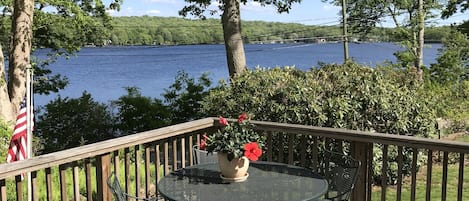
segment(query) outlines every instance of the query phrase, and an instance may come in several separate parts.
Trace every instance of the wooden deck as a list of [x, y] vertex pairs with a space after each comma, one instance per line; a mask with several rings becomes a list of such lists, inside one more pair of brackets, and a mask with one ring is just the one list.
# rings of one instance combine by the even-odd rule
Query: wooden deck
[[[113, 200], [105, 181], [112, 171], [123, 172], [120, 176], [127, 192], [139, 196], [154, 196], [157, 187], [157, 182], [161, 177], [173, 170], [193, 164], [192, 157], [192, 145], [199, 141], [201, 134], [214, 132], [217, 128], [217, 118], [207, 118], [127, 136], [40, 156], [23, 161], [0, 165], [0, 200], [26, 200], [25, 180], [21, 180], [21, 173], [31, 172], [33, 176], [33, 200], [95, 200], [104, 201]], [[454, 142], [420, 138], [402, 135], [395, 135], [299, 125], [254, 121], [261, 133], [266, 134], [266, 145], [263, 160], [281, 162], [316, 169], [321, 161], [321, 149], [332, 147], [342, 149], [362, 162], [359, 179], [352, 195], [353, 201], [366, 201], [371, 200], [373, 177], [373, 156], [377, 154], [381, 155], [381, 173], [387, 174], [391, 150], [397, 150], [397, 164], [398, 168], [395, 189], [398, 201], [402, 199], [402, 188], [411, 190], [410, 200], [417, 200], [417, 183], [422, 181], [417, 180], [418, 161], [423, 160], [427, 161], [427, 177], [425, 183], [425, 200], [430, 200], [433, 186], [430, 184], [435, 180], [441, 181], [441, 200], [455, 200], [462, 201], [463, 197], [465, 155], [469, 154], [469, 143]], [[446, 196], [448, 180], [448, 165], [452, 162], [458, 166], [458, 173], [457, 184], [457, 194], [454, 198]], [[441, 155], [443, 171], [441, 178], [432, 178], [433, 157], [437, 154]], [[386, 193], [389, 188], [386, 184], [387, 177], [381, 177], [381, 200], [386, 200]], [[407, 177], [403, 173], [406, 168], [410, 168], [411, 174]], [[405, 153], [411, 153], [409, 161], [405, 157]], [[403, 182], [403, 178], [410, 178], [410, 183]], [[405, 163], [411, 167], [404, 167]], [[80, 177], [87, 180], [79, 180]]]

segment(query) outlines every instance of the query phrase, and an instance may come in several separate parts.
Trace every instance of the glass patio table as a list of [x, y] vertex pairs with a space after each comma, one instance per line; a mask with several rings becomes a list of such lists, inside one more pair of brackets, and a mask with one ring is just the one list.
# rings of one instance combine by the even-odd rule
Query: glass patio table
[[228, 182], [223, 180], [220, 176], [218, 164], [203, 164], [191, 166], [177, 170], [163, 177], [158, 183], [157, 187], [160, 194], [166, 199], [180, 201], [222, 201], [229, 200], [252, 201], [294, 201], [299, 200], [303, 201], [310, 200], [320, 200], [327, 191], [328, 187], [327, 181], [321, 176], [309, 169], [280, 163], [258, 161], [256, 162], [251, 162], [248, 171], [249, 176], [246, 181], [240, 182]]

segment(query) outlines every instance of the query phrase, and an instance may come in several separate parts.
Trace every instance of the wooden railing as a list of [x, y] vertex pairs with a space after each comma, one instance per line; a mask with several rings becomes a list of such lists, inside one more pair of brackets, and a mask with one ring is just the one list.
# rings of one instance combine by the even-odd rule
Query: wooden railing
[[[105, 181], [112, 171], [116, 172], [128, 193], [143, 197], [157, 196], [157, 181], [164, 175], [175, 169], [182, 168], [193, 164], [192, 157], [192, 146], [200, 140], [200, 134], [211, 133], [217, 129], [217, 119], [207, 118], [105, 141], [36, 157], [23, 161], [0, 165], [0, 200], [26, 200], [26, 180], [21, 178], [21, 174], [32, 172], [32, 196], [34, 200], [113, 200]], [[394, 135], [298, 125], [253, 121], [261, 132], [266, 135], [266, 144], [263, 160], [282, 162], [307, 167], [316, 170], [321, 162], [321, 149], [328, 148], [342, 149], [361, 161], [360, 175], [352, 195], [352, 200], [359, 201], [372, 200], [373, 182], [373, 155], [380, 154], [382, 165], [381, 171], [384, 175], [388, 174], [388, 149], [398, 149], [397, 161], [398, 167], [396, 185], [390, 190], [395, 191], [396, 200], [418, 200], [419, 190], [416, 186], [423, 181], [417, 180], [417, 160], [426, 159], [425, 200], [432, 200], [432, 181], [441, 181], [439, 200], [462, 200], [464, 185], [464, 157], [469, 151], [469, 143], [462, 143]], [[457, 155], [455, 164], [458, 165], [457, 184], [457, 195], [447, 197], [449, 155]], [[432, 167], [435, 155], [442, 152], [442, 178], [432, 178]], [[403, 156], [406, 152], [402, 150], [412, 150], [411, 176], [403, 175], [404, 165]], [[380, 200], [388, 200], [386, 196], [389, 188], [386, 181], [387, 177], [381, 176]], [[410, 197], [405, 199], [402, 195], [402, 189], [410, 189]], [[427, 153], [422, 157], [417, 153]], [[375, 195], [373, 200], [377, 200]]]

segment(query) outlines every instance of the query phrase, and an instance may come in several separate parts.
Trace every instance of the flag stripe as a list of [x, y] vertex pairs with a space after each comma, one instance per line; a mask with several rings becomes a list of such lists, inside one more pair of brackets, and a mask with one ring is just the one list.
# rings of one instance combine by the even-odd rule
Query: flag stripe
[[[10, 142], [10, 146], [8, 150], [7, 162], [10, 163], [16, 161], [23, 160], [27, 158], [27, 127], [26, 100], [26, 96], [25, 99], [22, 101], [19, 113], [17, 117], [16, 122], [14, 129], [13, 135]], [[32, 129], [33, 127], [33, 121], [31, 121], [31, 127]], [[31, 113], [31, 120], [33, 119], [33, 113]]]

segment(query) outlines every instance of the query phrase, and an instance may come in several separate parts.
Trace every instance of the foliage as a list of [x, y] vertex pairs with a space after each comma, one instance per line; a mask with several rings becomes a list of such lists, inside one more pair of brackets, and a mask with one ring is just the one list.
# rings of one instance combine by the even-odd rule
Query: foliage
[[[107, 1], [109, 6], [105, 6], [101, 0], [85, 0], [75, 1], [49, 0], [35, 1], [31, 0], [17, 1], [6, 0], [8, 1], [0, 1], [0, 5], [2, 9], [0, 32], [4, 34], [0, 39], [0, 52], [4, 48], [8, 50], [8, 58], [1, 57], [0, 75], [8, 74], [10, 76], [2, 76], [0, 83], [8, 83], [5, 90], [0, 93], [1, 106], [7, 108], [0, 113], [1, 117], [9, 121], [14, 119], [16, 109], [12, 109], [22, 100], [26, 86], [26, 79], [24, 73], [24, 68], [30, 64], [37, 70], [34, 78], [38, 81], [35, 85], [35, 93], [40, 93], [47, 94], [51, 91], [57, 91], [64, 88], [68, 81], [59, 75], [50, 76], [51, 71], [45, 67], [51, 62], [55, 61], [58, 56], [64, 55], [68, 56], [79, 50], [81, 46], [92, 41], [102, 45], [102, 39], [106, 37], [106, 32], [109, 28], [111, 18], [106, 11], [109, 9], [118, 9], [123, 0], [115, 0]], [[51, 51], [47, 58], [43, 61], [39, 58], [31, 59], [31, 52], [39, 48], [49, 48]], [[6, 59], [8, 62], [9, 68], [4, 68]], [[16, 23], [19, 19], [22, 23]], [[9, 73], [4, 71], [8, 69]]]
[[[122, 16], [112, 18], [113, 29], [110, 31], [111, 35], [110, 39], [113, 45], [166, 45], [189, 44], [218, 44], [223, 43], [223, 33], [219, 20], [211, 18], [204, 20], [192, 20], [170, 17], [131, 16], [127, 17]], [[341, 40], [341, 28], [338, 26], [305, 25], [296, 23], [287, 23], [256, 21], [242, 21], [243, 41], [246, 43], [263, 43], [278, 42], [282, 41], [287, 43], [297, 41], [309, 43], [314, 43], [317, 37], [326, 38], [330, 41]], [[397, 32], [397, 28], [381, 27], [375, 27], [366, 37], [359, 34], [351, 34], [351, 37], [366, 41], [370, 40], [399, 42], [406, 39]], [[445, 36], [449, 34], [450, 26], [434, 26], [425, 28], [425, 41], [439, 42]]]
[[[212, 0], [186, 0], [189, 4], [179, 11], [179, 15], [186, 17], [189, 14], [200, 18], [205, 19], [207, 14], [212, 15], [217, 14], [218, 10], [210, 8]], [[256, 2], [260, 3], [261, 6], [271, 5], [277, 8], [277, 13], [289, 12], [293, 3], [300, 3], [302, 0], [278, 0], [274, 1], [268, 0], [253, 0]], [[228, 0], [213, 0], [213, 2], [216, 2], [219, 10], [224, 10], [224, 6], [226, 5]], [[236, 2], [239, 4], [247, 5], [246, 4], [250, 0], [240, 0]]]
[[[206, 149], [209, 153], [216, 152], [226, 153], [229, 161], [233, 160], [235, 158], [239, 158], [243, 156], [247, 156], [251, 160], [255, 161], [262, 154], [262, 150], [258, 148], [263, 148], [263, 138], [256, 132], [254, 126], [245, 112], [238, 117], [238, 119], [236, 122], [228, 123], [227, 120], [220, 116], [219, 123], [222, 127], [214, 135], [209, 135], [205, 142], [206, 144]], [[250, 146], [254, 146], [253, 152], [254, 156], [250, 157]]]
[[202, 110], [210, 115], [218, 115], [231, 116], [241, 110], [251, 113], [256, 119], [288, 123], [306, 124], [310, 125], [372, 131], [394, 134], [404, 134], [429, 137], [435, 134], [434, 125], [434, 113], [426, 104], [427, 100], [422, 96], [423, 92], [421, 87], [402, 85], [401, 79], [409, 72], [396, 70], [394, 75], [384, 74], [390, 70], [382, 68], [373, 69], [351, 63], [342, 66], [333, 64], [322, 66], [320, 68], [305, 72], [290, 67], [267, 69], [259, 69], [252, 70], [231, 81], [230, 85], [222, 82], [218, 87], [214, 88], [204, 101]]
[[442, 13], [442, 18], [448, 18], [453, 15], [459, 10], [461, 13], [467, 11], [465, 10], [469, 9], [469, 2], [466, 0], [451, 0], [450, 2], [449, 0], [445, 8]]
[[321, 0], [324, 2], [329, 2], [335, 5], [342, 5], [342, 1], [346, 4], [347, 20], [351, 32], [357, 34], [366, 35], [379, 24], [386, 19], [390, 18], [396, 27], [396, 31], [400, 36], [401, 45], [406, 49], [396, 53], [397, 60], [405, 67], [411, 67], [416, 68], [418, 72], [416, 80], [422, 81], [422, 64], [424, 40], [425, 20], [437, 17], [432, 12], [438, 11], [441, 7], [441, 2], [437, 1], [409, 1], [393, 0], [389, 1], [381, 0], [351, 0], [347, 1], [331, 0]]
[[469, 110], [466, 108], [469, 108], [469, 99], [467, 95], [469, 91], [469, 81], [463, 81], [457, 85], [444, 85], [433, 83], [427, 83], [425, 87], [427, 92], [426, 96], [432, 99], [431, 105], [435, 110], [438, 117], [450, 122], [443, 126], [444, 131], [443, 135], [447, 133], [462, 132], [460, 131], [469, 130]]
[[461, 81], [465, 80], [469, 80], [469, 41], [466, 35], [460, 32], [453, 29], [447, 37], [443, 38], [443, 43], [442, 49], [439, 50], [439, 54], [436, 64], [431, 64], [429, 71], [431, 81], [436, 82], [440, 84], [447, 85], [458, 85]]
[[[250, 113], [258, 120], [309, 125], [327, 127], [342, 128], [392, 134], [401, 134], [425, 137], [436, 137], [435, 122], [435, 115], [424, 92], [423, 87], [409, 84], [409, 81], [404, 81], [409, 72], [402, 70], [392, 70], [388, 68], [378, 67], [374, 69], [352, 63], [341, 65], [330, 64], [305, 72], [288, 67], [280, 68], [251, 70], [231, 80], [229, 85], [222, 82], [204, 99], [202, 110], [209, 115], [215, 115], [232, 116], [240, 110]], [[406, 152], [404, 157], [409, 159], [411, 153]]]
[[43, 153], [49, 153], [99, 141], [109, 139], [114, 137], [113, 120], [110, 112], [105, 105], [95, 102], [88, 93], [84, 92], [81, 97], [75, 99], [63, 98], [59, 97], [45, 105], [45, 112], [38, 115], [38, 120], [36, 124], [35, 135], [40, 138], [44, 145]]
[[0, 119], [0, 163], [2, 163], [6, 162], [7, 151], [9, 147], [11, 137], [13, 132], [13, 128], [10, 124], [6, 123]]
[[199, 77], [197, 81], [193, 78], [189, 76], [186, 72], [181, 71], [176, 75], [174, 83], [169, 86], [169, 89], [165, 89], [165, 93], [163, 93], [164, 101], [167, 105], [171, 112], [169, 114], [170, 124], [175, 124], [184, 122], [204, 117], [204, 115], [199, 112], [200, 104], [202, 100], [208, 93], [208, 87], [210, 87], [211, 83], [210, 79], [208, 78], [208, 74], [203, 74]]
[[[90, 44], [103, 45], [108, 39], [110, 34], [109, 31], [112, 18], [106, 12], [107, 9], [118, 9], [123, 0], [112, 0], [106, 7], [101, 1], [91, 0], [80, 1], [82, 3], [64, 3], [63, 1], [51, 0], [36, 2], [36, 8], [34, 12], [33, 35], [32, 45], [33, 49], [46, 48], [50, 48], [50, 53], [48, 58], [35, 58], [34, 67], [39, 68], [35, 72], [35, 76], [37, 81], [35, 89], [37, 93], [47, 94], [51, 91], [56, 92], [67, 84], [67, 79], [58, 75], [50, 75], [52, 72], [46, 67], [49, 63], [54, 62], [57, 57], [61, 55], [66, 55], [67, 57], [80, 49], [83, 45]], [[0, 17], [3, 22], [0, 32], [6, 34], [3, 36], [8, 36], [10, 32], [11, 27], [6, 25], [11, 24], [11, 19], [9, 15], [3, 15]], [[10, 2], [4, 1], [0, 5], [4, 6], [3, 12], [7, 13], [11, 12]], [[10, 37], [1, 37], [1, 43], [4, 47], [8, 48]], [[54, 8], [56, 12], [49, 12]]]
[[439, 43], [441, 42], [443, 38], [445, 38], [449, 37], [453, 28], [454, 27], [448, 26], [428, 26], [430, 27], [425, 27], [425, 43], [431, 43], [435, 42]]
[[469, 20], [467, 20], [465, 21], [459, 25], [458, 24], [457, 29], [463, 33], [466, 33], [464, 34], [469, 35]]
[[162, 127], [172, 124], [179, 123], [199, 118], [203, 116], [199, 111], [201, 101], [208, 93], [208, 88], [211, 82], [206, 74], [201, 75], [197, 81], [184, 72], [179, 72], [175, 78], [175, 82], [167, 89], [164, 95], [166, 104], [161, 100], [142, 96], [138, 88], [132, 87], [126, 87], [127, 94], [122, 96], [117, 100], [111, 101], [110, 105], [101, 104], [93, 101], [90, 94], [85, 92], [80, 98], [76, 99], [62, 98], [60, 97], [44, 106], [45, 112], [38, 117], [36, 125], [37, 129], [35, 133], [40, 136], [41, 143], [45, 146], [42, 151], [47, 153], [107, 139], [122, 135], [132, 134]]
[[162, 101], [158, 99], [152, 99], [148, 97], [143, 97], [137, 88], [133, 87], [126, 87], [127, 95], [121, 96], [117, 101], [112, 101], [111, 105], [117, 110], [114, 114], [115, 118], [115, 125], [120, 135], [127, 135], [154, 129], [166, 126], [169, 124], [170, 112], [167, 106], [163, 105]]
[[443, 40], [443, 46], [437, 59], [438, 63], [431, 64], [427, 74], [428, 81], [425, 86], [428, 92], [427, 94], [433, 101], [433, 107], [436, 109], [438, 117], [445, 119], [451, 122], [448, 128], [450, 132], [457, 132], [465, 130], [469, 130], [469, 109], [469, 81], [469, 41], [465, 35], [455, 30], [451, 30], [450, 35]]
[[[301, 3], [301, 0], [278, 0], [274, 1], [268, 0], [252, 0], [254, 1], [245, 0], [185, 0], [189, 5], [184, 6], [179, 12], [179, 15], [184, 17], [191, 15], [202, 19], [206, 19], [206, 13], [213, 15], [217, 14], [220, 10], [220, 15], [223, 32], [223, 36], [226, 53], [229, 76], [231, 77], [243, 72], [246, 68], [246, 61], [244, 49], [241, 22], [241, 10], [240, 5], [245, 5], [249, 2], [257, 2], [262, 6], [271, 5], [277, 8], [277, 13], [289, 12], [293, 3]], [[212, 9], [211, 4], [212, 2], [217, 4], [218, 9]]]

